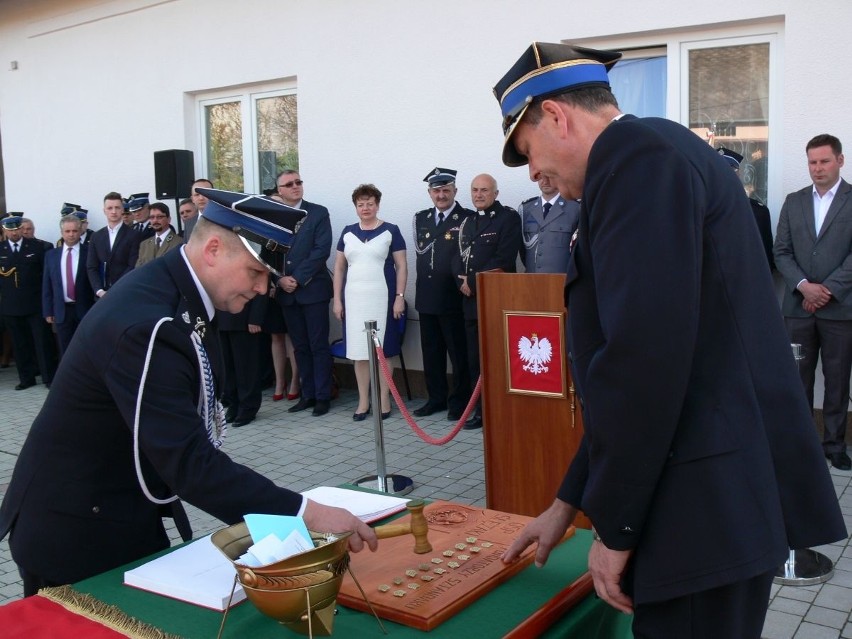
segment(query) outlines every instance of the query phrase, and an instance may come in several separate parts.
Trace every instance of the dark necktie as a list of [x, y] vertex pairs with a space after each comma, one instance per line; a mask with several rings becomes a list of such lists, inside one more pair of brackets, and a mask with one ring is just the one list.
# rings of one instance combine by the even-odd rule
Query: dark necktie
[[66, 252], [65, 275], [66, 273], [66, 289], [67, 297], [72, 301], [76, 301], [76, 288], [74, 278], [72, 253], [73, 249], [69, 248]]
[[548, 202], [546, 202], [543, 207], [543, 217], [545, 220], [549, 212], [552, 207], [552, 203]]
[[157, 249], [159, 249], [161, 245], [161, 240], [160, 236], [157, 236], [156, 241], [156, 245]]
[[13, 248], [13, 253], [17, 253], [19, 249], [17, 242], [12, 244]]
[[438, 225], [442, 224], [445, 218], [443, 212], [439, 212], [438, 215]]

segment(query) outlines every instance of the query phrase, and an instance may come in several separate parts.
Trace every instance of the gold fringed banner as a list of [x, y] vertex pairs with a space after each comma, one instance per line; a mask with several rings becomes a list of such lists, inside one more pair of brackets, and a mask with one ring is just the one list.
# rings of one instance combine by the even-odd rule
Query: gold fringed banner
[[129, 616], [116, 606], [105, 603], [87, 594], [75, 591], [70, 585], [40, 589], [38, 595], [60, 605], [68, 611], [104, 625], [113, 630], [123, 634], [131, 639], [182, 639], [179, 635], [167, 633], [151, 625]]

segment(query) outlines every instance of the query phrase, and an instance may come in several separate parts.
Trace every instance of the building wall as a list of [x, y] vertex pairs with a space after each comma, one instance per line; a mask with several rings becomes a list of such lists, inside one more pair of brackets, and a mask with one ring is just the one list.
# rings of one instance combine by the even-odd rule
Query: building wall
[[[531, 41], [578, 41], [601, 46], [669, 45], [670, 117], [677, 120], [677, 42], [766, 31], [778, 34], [780, 130], [770, 131], [777, 170], [769, 205], [776, 220], [784, 194], [808, 183], [803, 144], [816, 133], [830, 131], [852, 145], [844, 60], [852, 59], [852, 41], [848, 36], [852, 5], [845, 0], [828, 0], [817, 6], [797, 0], [718, 0], [711, 5], [671, 0], [642, 3], [620, 0], [601, 4], [538, 0], [522, 5], [501, 0], [477, 0], [417, 2], [330, 0], [5, 0], [0, 3], [0, 125], [8, 209], [26, 211], [45, 240], [58, 237], [58, 209], [64, 200], [89, 207], [92, 227], [102, 226], [101, 199], [106, 191], [154, 192], [153, 150], [187, 147], [196, 153], [196, 175], [202, 175], [196, 97], [230, 87], [290, 79], [298, 93], [300, 162], [308, 199], [329, 205], [335, 234], [355, 218], [349, 195], [358, 182], [375, 182], [384, 192], [381, 216], [409, 232], [411, 213], [430, 204], [422, 178], [435, 164], [459, 169], [460, 202], [469, 206], [469, 182], [479, 172], [490, 172], [499, 180], [501, 201], [512, 206], [537, 192], [525, 170], [501, 166], [500, 112], [490, 89]], [[410, 368], [420, 366], [415, 321], [405, 349]], [[407, 297], [413, 303], [413, 280]]]

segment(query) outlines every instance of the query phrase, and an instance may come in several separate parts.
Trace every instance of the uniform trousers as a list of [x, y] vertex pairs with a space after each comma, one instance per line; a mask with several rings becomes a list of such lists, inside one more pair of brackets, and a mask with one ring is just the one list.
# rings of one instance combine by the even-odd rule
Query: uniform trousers
[[770, 589], [776, 571], [772, 571], [746, 580], [666, 601], [637, 605], [632, 626], [634, 639], [760, 639], [769, 602]]
[[815, 374], [818, 358], [822, 357], [822, 369], [825, 381], [825, 392], [823, 404], [824, 432], [823, 447], [827, 455], [846, 451], [845, 441], [850, 388], [850, 373], [852, 369], [852, 320], [828, 320], [813, 315], [806, 318], [785, 317], [785, 321], [791, 342], [801, 344], [804, 358], [799, 361], [799, 370], [810, 407], [814, 405], [814, 392]]
[[56, 356], [54, 340], [48, 325], [40, 313], [20, 316], [14, 315], [5, 315], [4, 319], [7, 327], [10, 331], [20, 383], [25, 384], [35, 383], [35, 377], [40, 372], [43, 383], [51, 384], [56, 367]]
[[253, 334], [248, 331], [219, 330], [219, 334], [225, 367], [225, 372], [222, 399], [226, 406], [235, 408], [235, 418], [255, 417], [262, 403], [261, 355], [261, 347], [264, 342], [260, 333]]
[[[471, 394], [470, 377], [464, 321], [462, 313], [431, 314], [420, 313], [420, 333], [424, 372], [429, 402], [436, 405], [446, 405], [450, 412], [461, 414], [466, 407]], [[449, 389], [447, 378], [447, 358], [448, 354], [452, 366], [453, 376], [453, 389]]]
[[328, 300], [312, 304], [295, 304], [282, 306], [287, 329], [290, 334], [299, 371], [303, 399], [314, 399], [327, 402], [331, 396], [331, 382], [332, 360], [329, 343], [329, 325]]

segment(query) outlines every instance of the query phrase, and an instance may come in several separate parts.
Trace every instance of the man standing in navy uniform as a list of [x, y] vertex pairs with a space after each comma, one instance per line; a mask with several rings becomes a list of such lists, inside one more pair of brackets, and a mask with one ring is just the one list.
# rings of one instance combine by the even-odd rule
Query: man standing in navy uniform
[[[496, 199], [499, 193], [495, 179], [486, 173], [475, 177], [471, 184], [471, 200], [476, 210], [475, 214], [465, 219], [459, 232], [459, 251], [453, 258], [453, 269], [456, 274], [458, 287], [463, 296], [463, 308], [471, 386], [475, 387], [480, 375], [480, 361], [476, 277], [479, 272], [495, 271], [515, 273], [516, 262], [521, 246], [521, 227], [518, 214], [514, 209], [504, 206]], [[481, 401], [478, 401], [474, 413], [465, 424], [464, 428], [468, 430], [482, 428]]]
[[41, 240], [24, 238], [21, 231], [22, 215], [13, 213], [1, 221], [7, 240], [0, 242], [0, 314], [11, 334], [19, 380], [15, 390], [23, 390], [36, 385], [36, 375], [40, 372], [45, 385], [50, 386], [56, 366], [53, 336], [41, 313], [41, 295], [45, 249]]
[[329, 301], [333, 295], [333, 284], [327, 266], [332, 240], [330, 217], [326, 207], [303, 200], [303, 182], [296, 170], [286, 170], [277, 177], [277, 193], [288, 206], [305, 211], [307, 215], [294, 239], [291, 249], [285, 257], [283, 273], [276, 283], [278, 290], [276, 297], [282, 308], [286, 324], [292, 340], [301, 381], [302, 398], [287, 411], [296, 412], [312, 408], [314, 417], [328, 413], [331, 396], [331, 378], [332, 362], [329, 344]]
[[[415, 307], [419, 314], [421, 347], [427, 393], [427, 402], [413, 411], [415, 416], [426, 416], [447, 409], [447, 419], [458, 420], [463, 413], [471, 395], [470, 378], [462, 301], [453, 267], [453, 258], [458, 252], [458, 234], [462, 222], [473, 213], [456, 202], [456, 170], [436, 167], [424, 179], [434, 206], [416, 213], [413, 221], [416, 264]], [[446, 372], [448, 355], [452, 365], [453, 377], [453, 388], [449, 389]]]
[[502, 109], [505, 139], [502, 161], [511, 167], [528, 164], [531, 180], [550, 175], [563, 197], [582, 198], [578, 232], [568, 269], [569, 357], [584, 414], [585, 436], [552, 505], [525, 529], [503, 557], [510, 562], [528, 545], [537, 542], [536, 562], [541, 565], [581, 508], [597, 530], [588, 563], [599, 596], [622, 612], [634, 612], [634, 637], [757, 639], [761, 634], [773, 577], [793, 549], [825, 544], [847, 537], [844, 522], [806, 402], [745, 193], [737, 177], [715, 151], [691, 131], [669, 120], [621, 115], [609, 86], [607, 71], [621, 54], [562, 44], [533, 43], [494, 89]]

